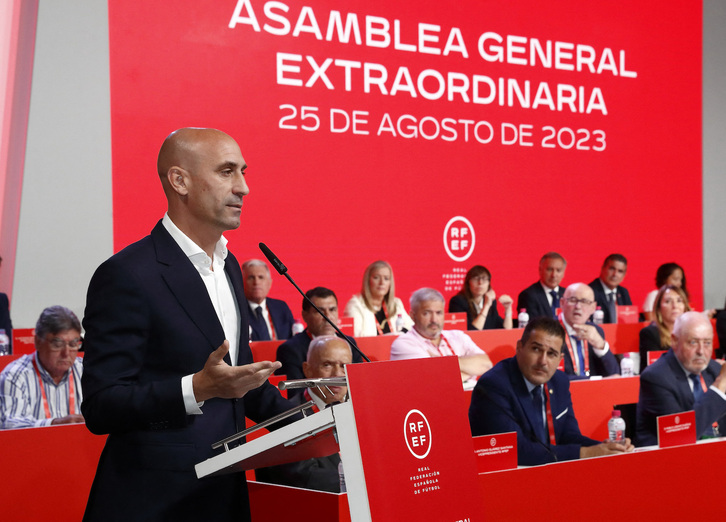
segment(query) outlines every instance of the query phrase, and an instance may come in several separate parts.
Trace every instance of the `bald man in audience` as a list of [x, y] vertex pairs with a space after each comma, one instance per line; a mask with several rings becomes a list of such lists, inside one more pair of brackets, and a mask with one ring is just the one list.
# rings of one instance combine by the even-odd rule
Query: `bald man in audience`
[[713, 328], [710, 321], [699, 312], [689, 311], [677, 318], [674, 326], [672, 348], [654, 363], [646, 368], [640, 376], [640, 389], [637, 409], [636, 446], [657, 445], [657, 417], [686, 411], [695, 410], [697, 438], [708, 438], [726, 433], [726, 364], [711, 359], [713, 348]]
[[585, 283], [575, 283], [568, 286], [561, 301], [561, 312], [559, 319], [566, 331], [565, 344], [563, 350], [565, 371], [571, 379], [616, 375], [620, 373], [619, 365], [606, 340], [602, 328], [588, 321], [588, 319], [596, 309], [596, 305], [592, 288]]
[[[337, 452], [328, 456], [310, 459], [256, 470], [256, 477], [258, 481], [338, 493], [340, 491], [338, 468], [340, 457]], [[310, 344], [307, 359], [303, 364], [304, 377], [310, 379], [345, 376], [345, 366], [352, 362], [351, 349], [344, 340], [334, 336], [316, 337]], [[347, 386], [329, 386], [325, 388], [305, 388], [303, 393], [293, 397], [290, 401], [299, 404], [312, 400], [318, 409], [322, 409], [331, 404], [346, 401]]]

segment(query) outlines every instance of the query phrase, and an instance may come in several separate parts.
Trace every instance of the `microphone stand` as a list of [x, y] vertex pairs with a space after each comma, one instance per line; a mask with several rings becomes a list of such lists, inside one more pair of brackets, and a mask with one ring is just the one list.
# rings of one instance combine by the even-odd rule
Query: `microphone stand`
[[367, 362], [371, 362], [367, 355], [362, 352], [358, 347], [355, 340], [343, 333], [336, 324], [333, 323], [305, 294], [288, 274], [288, 269], [274, 254], [264, 243], [260, 242], [258, 246], [269, 261], [279, 274], [284, 276], [297, 290], [303, 297], [335, 330], [350, 346], [352, 350], [357, 353]]

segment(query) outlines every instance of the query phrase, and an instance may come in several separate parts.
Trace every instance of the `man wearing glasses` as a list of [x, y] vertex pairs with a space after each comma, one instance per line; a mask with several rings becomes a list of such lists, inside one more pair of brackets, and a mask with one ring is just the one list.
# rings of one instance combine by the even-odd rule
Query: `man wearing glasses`
[[672, 348], [654, 363], [646, 368], [641, 375], [635, 438], [638, 446], [657, 445], [657, 417], [691, 410], [695, 411], [697, 436], [702, 439], [726, 434], [726, 365], [721, 361], [712, 360], [713, 342], [713, 327], [709, 319], [698, 312], [686, 312], [677, 318], [674, 326]]
[[595, 310], [597, 305], [592, 288], [584, 283], [575, 283], [568, 286], [561, 301], [561, 311], [559, 318], [566, 332], [565, 343], [563, 350], [564, 371], [570, 379], [585, 379], [594, 376], [607, 376], [620, 374], [619, 365], [614, 355], [610, 350], [602, 329], [588, 320]]
[[581, 434], [574, 412], [569, 389], [569, 379], [557, 369], [562, 356], [565, 333], [556, 319], [542, 317], [528, 324], [517, 344], [515, 357], [502, 360], [480, 378], [473, 392], [469, 413], [472, 436], [517, 432], [517, 456], [519, 465], [529, 466], [574, 459], [616, 454], [632, 451], [633, 447], [627, 437], [623, 443], [611, 442], [602, 443]]
[[82, 359], [76, 355], [82, 344], [80, 322], [72, 311], [62, 306], [51, 306], [42, 311], [35, 328], [35, 354], [24, 355], [7, 366], [0, 375], [0, 427], [4, 429], [34, 427], [85, 422], [80, 410], [82, 399], [81, 383]]

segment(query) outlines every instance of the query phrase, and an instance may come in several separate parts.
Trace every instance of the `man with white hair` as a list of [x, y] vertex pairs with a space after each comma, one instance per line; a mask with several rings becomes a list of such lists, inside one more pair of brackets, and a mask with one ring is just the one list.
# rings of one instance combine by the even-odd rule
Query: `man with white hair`
[[[341, 458], [337, 452], [330, 455], [256, 470], [256, 479], [264, 482], [338, 493], [340, 489], [338, 466]], [[346, 341], [335, 336], [328, 335], [314, 338], [310, 343], [307, 359], [303, 364], [303, 370], [305, 377], [310, 379], [317, 378], [339, 377], [345, 375], [345, 366], [352, 362], [351, 350]], [[289, 400], [293, 403], [300, 404], [312, 400], [318, 409], [324, 409], [327, 405], [346, 400], [347, 386], [330, 386], [323, 390], [306, 388], [303, 394], [296, 395]]]
[[571, 379], [586, 378], [593, 376], [606, 376], [619, 374], [619, 365], [609, 346], [602, 329], [588, 320], [596, 308], [594, 293], [591, 287], [583, 283], [574, 283], [567, 287], [561, 301], [561, 312], [559, 319], [566, 332], [565, 343], [563, 350], [564, 371]]
[[654, 363], [646, 368], [640, 376], [640, 393], [637, 407], [636, 446], [656, 445], [657, 441], [657, 416], [695, 410], [697, 437], [704, 438], [726, 433], [726, 421], [722, 418], [726, 413], [726, 365], [721, 361], [712, 360], [713, 327], [708, 319], [698, 312], [686, 312], [677, 319], [674, 326], [672, 348]]
[[433, 288], [421, 288], [412, 294], [410, 301], [410, 314], [414, 322], [414, 327], [408, 332], [400, 336], [391, 345], [391, 360], [399, 360], [432, 357], [449, 356], [458, 356], [462, 382], [477, 378], [492, 367], [491, 361], [486, 353], [474, 343], [472, 339], [463, 331], [454, 330], [444, 331], [444, 299], [442, 294]]
[[284, 301], [268, 297], [269, 292], [272, 285], [272, 280], [269, 268], [265, 262], [258, 259], [249, 259], [242, 264], [242, 270], [244, 282], [244, 292], [248, 302], [250, 322], [251, 340], [255, 341], [289, 339], [292, 335], [292, 328], [294, 321], [293, 315], [288, 305]]

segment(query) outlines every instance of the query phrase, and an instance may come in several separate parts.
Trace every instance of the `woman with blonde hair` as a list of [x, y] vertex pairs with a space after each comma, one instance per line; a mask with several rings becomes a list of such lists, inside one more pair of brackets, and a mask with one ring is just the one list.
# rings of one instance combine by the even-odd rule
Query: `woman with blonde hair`
[[395, 283], [391, 265], [385, 261], [379, 260], [370, 264], [364, 272], [361, 293], [353, 296], [346, 305], [344, 315], [355, 319], [354, 333], [355, 337], [381, 335], [386, 334], [407, 332], [413, 325], [413, 321], [405, 309], [401, 300], [395, 296]]
[[654, 320], [651, 324], [640, 331], [639, 341], [640, 365], [640, 372], [644, 370], [647, 365], [647, 357], [649, 351], [667, 350], [671, 348], [673, 327], [677, 318], [684, 313], [691, 310], [686, 293], [681, 287], [673, 285], [665, 285], [660, 288], [655, 298], [653, 310]]

